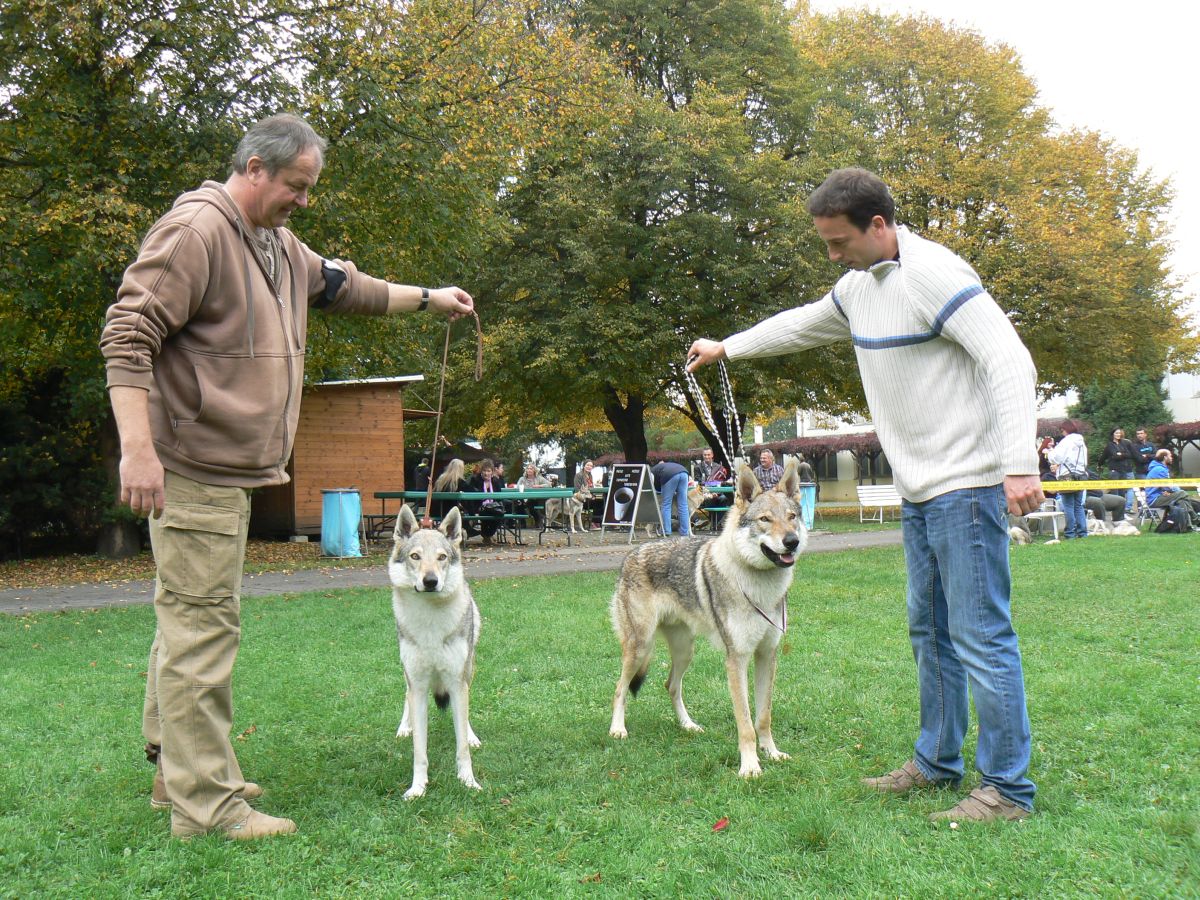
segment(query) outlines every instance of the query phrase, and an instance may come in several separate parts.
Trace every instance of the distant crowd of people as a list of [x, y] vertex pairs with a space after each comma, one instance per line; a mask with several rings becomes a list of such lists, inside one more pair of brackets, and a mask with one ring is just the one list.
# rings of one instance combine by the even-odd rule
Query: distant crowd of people
[[[1134, 440], [1127, 439], [1123, 428], [1114, 427], [1096, 460], [1096, 468], [1090, 468], [1088, 450], [1077, 421], [1067, 420], [1060, 427], [1060, 437], [1057, 441], [1051, 436], [1042, 437], [1038, 450], [1040, 474], [1044, 482], [1102, 480], [1169, 479], [1175, 456], [1169, 448], [1159, 448], [1149, 439], [1146, 427], [1136, 428]], [[1087, 514], [1090, 510], [1094, 519], [1115, 524], [1123, 520], [1135, 521], [1139, 492], [1132, 487], [1124, 490], [1055, 490], [1049, 484], [1045, 490], [1057, 493], [1056, 508], [1062, 511], [1066, 521], [1064, 537], [1069, 540], [1088, 536]], [[1177, 500], [1184, 500], [1200, 514], [1200, 503], [1178, 486], [1165, 485], [1161, 487], [1145, 487], [1144, 502], [1150, 509], [1164, 509]]]

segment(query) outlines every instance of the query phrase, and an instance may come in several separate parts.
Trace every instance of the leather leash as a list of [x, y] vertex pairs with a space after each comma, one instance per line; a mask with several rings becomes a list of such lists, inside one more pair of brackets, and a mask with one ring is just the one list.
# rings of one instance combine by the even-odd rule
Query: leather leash
[[[429, 528], [434, 525], [430, 515], [435, 479], [437, 450], [440, 439], [440, 426], [443, 410], [444, 392], [448, 363], [448, 355], [451, 333], [452, 321], [447, 320], [440, 377], [439, 396], [435, 420], [435, 434], [430, 459], [430, 473], [425, 505], [425, 514], [420, 521], [421, 528]], [[477, 383], [483, 378], [483, 353], [481, 324], [477, 313], [472, 310], [471, 315], [474, 320], [476, 333], [476, 359], [474, 379]]]

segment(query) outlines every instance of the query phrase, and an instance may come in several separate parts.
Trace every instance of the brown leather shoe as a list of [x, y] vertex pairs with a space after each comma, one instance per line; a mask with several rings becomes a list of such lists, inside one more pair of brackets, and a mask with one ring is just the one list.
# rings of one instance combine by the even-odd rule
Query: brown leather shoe
[[[161, 763], [159, 763], [153, 783], [150, 803], [152, 808], [156, 810], [168, 810], [172, 809], [172, 803], [166, 791], [161, 768]], [[240, 799], [249, 801], [260, 799], [263, 795], [263, 790], [258, 784], [251, 782], [246, 782], [243, 791], [238, 795]]]
[[294, 833], [298, 830], [294, 821], [289, 819], [270, 816], [253, 809], [250, 814], [244, 821], [224, 829], [224, 833], [227, 838], [233, 840], [249, 840]]
[[913, 760], [909, 760], [900, 768], [881, 776], [861, 779], [861, 783], [878, 791], [891, 793], [902, 794], [917, 789], [936, 788], [951, 784], [951, 781], [933, 781], [927, 778], [919, 769]]
[[996, 821], [1012, 821], [1028, 818], [1031, 813], [1000, 794], [995, 787], [989, 785], [972, 790], [969, 795], [949, 810], [934, 813], [929, 816], [931, 821], [949, 820], [953, 822], [963, 822], [980, 823]]

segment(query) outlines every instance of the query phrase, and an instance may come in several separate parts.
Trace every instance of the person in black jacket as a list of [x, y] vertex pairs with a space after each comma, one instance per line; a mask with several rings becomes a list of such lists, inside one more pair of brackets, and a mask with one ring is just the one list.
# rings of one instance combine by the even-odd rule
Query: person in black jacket
[[1155, 459], [1157, 448], [1148, 438], [1146, 429], [1143, 427], [1136, 429], [1134, 445], [1138, 457], [1135, 463], [1136, 471], [1139, 478], [1146, 478], [1150, 463]]
[[[1123, 429], [1119, 427], [1112, 429], [1110, 439], [1103, 449], [1097, 460], [1097, 465], [1102, 466], [1107, 462], [1109, 470], [1109, 479], [1118, 480], [1134, 479], [1139, 454], [1132, 441], [1125, 438]], [[1125, 514], [1131, 513], [1134, 507], [1135, 493], [1132, 488], [1125, 492]]]

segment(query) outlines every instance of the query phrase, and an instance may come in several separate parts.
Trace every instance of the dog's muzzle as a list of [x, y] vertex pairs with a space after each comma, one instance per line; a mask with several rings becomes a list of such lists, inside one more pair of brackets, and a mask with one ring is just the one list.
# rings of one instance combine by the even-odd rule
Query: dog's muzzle
[[439, 578], [435, 575], [426, 575], [423, 579], [419, 589], [425, 592], [436, 592], [440, 589]]
[[791, 567], [795, 562], [795, 552], [800, 543], [799, 536], [792, 532], [783, 539], [784, 549], [783, 553], [778, 553], [765, 544], [760, 544], [760, 550], [768, 559], [778, 567]]

